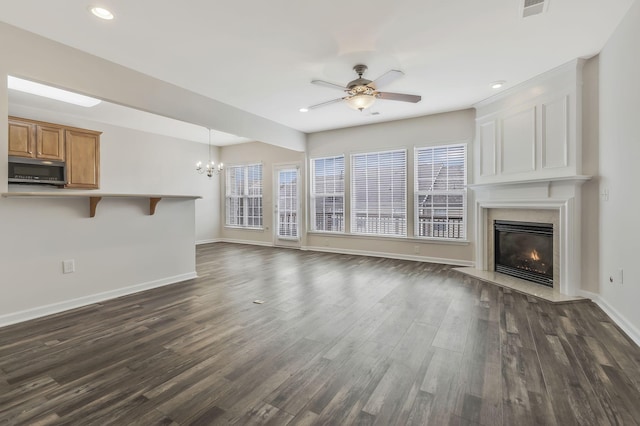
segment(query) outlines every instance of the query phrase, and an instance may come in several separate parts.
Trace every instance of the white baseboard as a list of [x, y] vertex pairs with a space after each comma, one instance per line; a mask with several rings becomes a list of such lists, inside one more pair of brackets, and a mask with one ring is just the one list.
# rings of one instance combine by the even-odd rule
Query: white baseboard
[[218, 238], [217, 239], [213, 239], [199, 240], [195, 242], [196, 246], [206, 244], [221, 242], [222, 240]]
[[414, 255], [409, 255], [393, 253], [374, 252], [361, 250], [343, 249], [318, 246], [308, 246], [300, 248], [303, 250], [353, 255], [378, 257], [423, 262], [471, 267], [475, 266], [475, 262], [456, 259], [439, 258]]
[[229, 243], [242, 244], [260, 246], [272, 247], [275, 245], [271, 242], [264, 242], [252, 240], [245, 240], [233, 239], [223, 238], [219, 240], [222, 242]]
[[580, 289], [579, 294], [584, 297], [590, 298], [595, 303], [619, 326], [639, 347], [640, 345], [640, 330], [639, 330], [605, 300], [598, 294], [590, 292]]
[[9, 325], [58, 313], [69, 310], [105, 301], [111, 299], [155, 288], [164, 286], [196, 278], [198, 273], [194, 272], [178, 275], [114, 290], [91, 295], [52, 304], [29, 309], [0, 316], [0, 327]]

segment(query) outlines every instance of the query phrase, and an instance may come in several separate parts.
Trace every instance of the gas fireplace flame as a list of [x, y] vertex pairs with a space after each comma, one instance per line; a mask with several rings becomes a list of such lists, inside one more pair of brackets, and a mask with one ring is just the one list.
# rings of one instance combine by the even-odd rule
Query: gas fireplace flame
[[533, 249], [530, 255], [530, 258], [535, 261], [540, 261], [540, 258], [538, 252], [534, 249]]

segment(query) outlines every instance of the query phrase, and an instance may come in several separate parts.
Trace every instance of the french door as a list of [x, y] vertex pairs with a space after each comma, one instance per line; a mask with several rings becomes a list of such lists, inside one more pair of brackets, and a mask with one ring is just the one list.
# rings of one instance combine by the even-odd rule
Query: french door
[[276, 199], [274, 200], [275, 210], [275, 245], [299, 246], [300, 236], [300, 171], [298, 166], [276, 166], [275, 171], [275, 177], [274, 181], [276, 185], [274, 193]]

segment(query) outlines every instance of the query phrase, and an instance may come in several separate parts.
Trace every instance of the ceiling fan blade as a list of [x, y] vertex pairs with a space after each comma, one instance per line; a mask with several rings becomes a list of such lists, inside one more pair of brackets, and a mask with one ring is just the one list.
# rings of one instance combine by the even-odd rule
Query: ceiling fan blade
[[311, 83], [314, 84], [330, 88], [339, 90], [344, 91], [348, 90], [346, 87], [336, 84], [321, 80], [312, 80]]
[[345, 98], [338, 98], [332, 100], [317, 104], [307, 107], [308, 110], [310, 110], [314, 109], [328, 105], [342, 101]]
[[404, 75], [403, 71], [397, 70], [390, 70], [376, 79], [368, 85], [377, 89], [378, 88], [389, 84], [396, 80]]
[[399, 101], [415, 103], [419, 102], [421, 100], [421, 96], [417, 95], [413, 95], [397, 93], [385, 92], [378, 92], [378, 98], [381, 99]]

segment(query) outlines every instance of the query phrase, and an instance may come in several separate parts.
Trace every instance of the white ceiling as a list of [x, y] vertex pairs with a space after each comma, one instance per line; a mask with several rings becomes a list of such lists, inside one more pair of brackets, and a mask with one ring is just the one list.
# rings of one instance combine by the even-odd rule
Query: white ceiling
[[[507, 88], [578, 57], [590, 57], [599, 52], [634, 0], [550, 0], [546, 14], [523, 19], [519, 15], [521, 0], [351, 0], [314, 2], [277, 0], [248, 2], [145, 0], [128, 1], [108, 0], [21, 0], [4, 3], [0, 11], [0, 20], [101, 57], [304, 132], [311, 132], [411, 117], [465, 108], [494, 94], [488, 84], [497, 80], [507, 80]], [[373, 79], [391, 69], [401, 69], [406, 75], [382, 90], [421, 95], [423, 100], [417, 104], [378, 100], [370, 110], [381, 113], [374, 116], [352, 110], [339, 103], [301, 114], [297, 109], [342, 96], [339, 91], [310, 84], [312, 79], [322, 79], [343, 85], [356, 77], [351, 68], [359, 62], [370, 66], [365, 78]], [[113, 21], [100, 21], [88, 12], [89, 5], [105, 6], [117, 16]]]
[[107, 102], [103, 102], [93, 107], [88, 108], [9, 89], [8, 101], [9, 105], [9, 115], [28, 118], [32, 108], [49, 111], [93, 121], [181, 139], [191, 141], [219, 146], [231, 145], [250, 141], [250, 139], [215, 130], [210, 130], [204, 127], [197, 125]]

